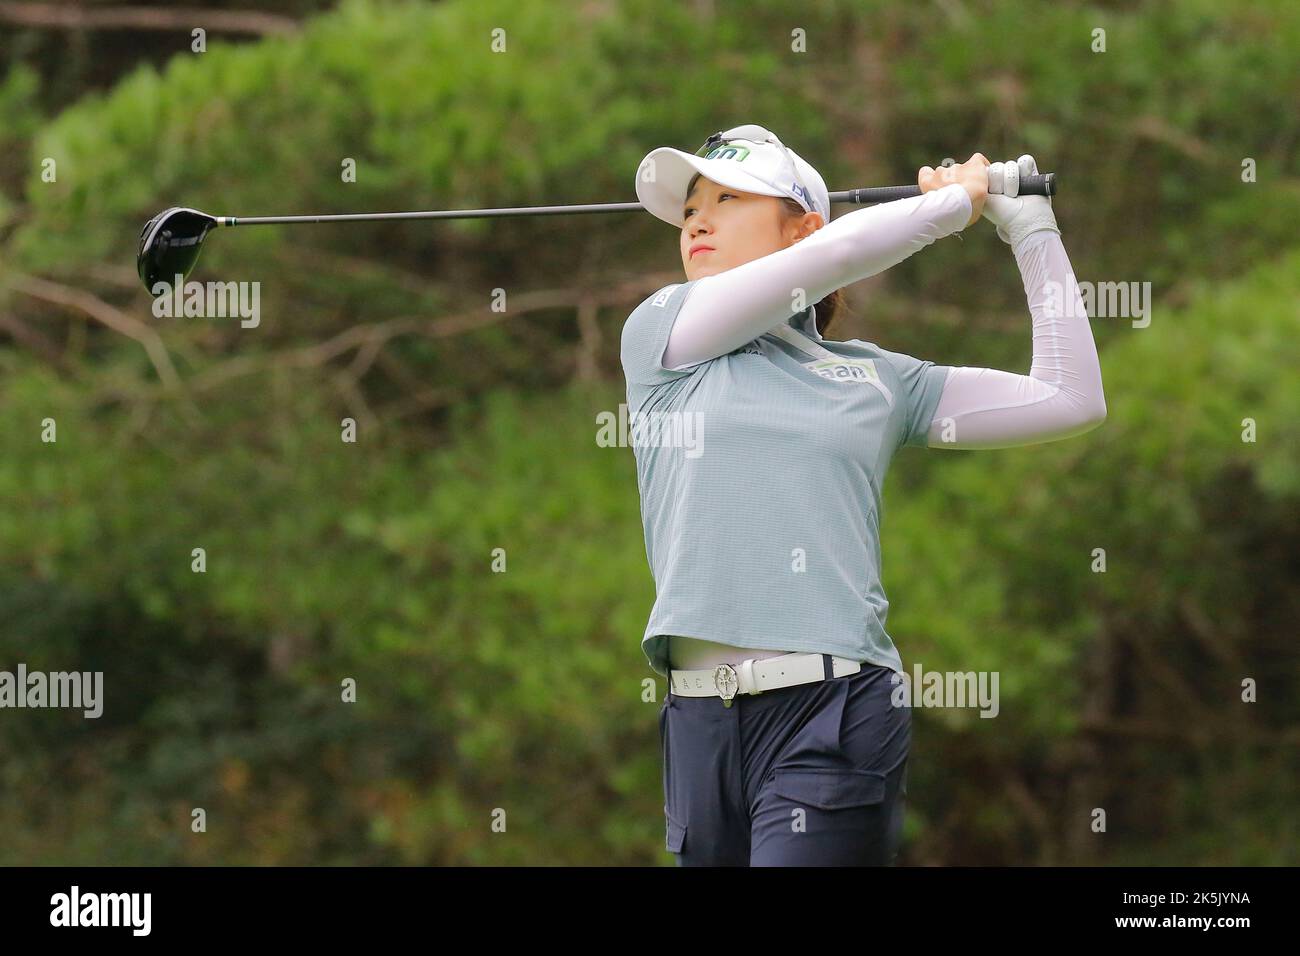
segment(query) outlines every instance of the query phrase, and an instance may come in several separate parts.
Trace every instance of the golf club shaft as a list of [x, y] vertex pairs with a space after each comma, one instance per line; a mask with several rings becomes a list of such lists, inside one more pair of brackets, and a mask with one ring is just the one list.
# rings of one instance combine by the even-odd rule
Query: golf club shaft
[[[216, 217], [217, 227], [230, 227], [238, 225], [282, 224], [419, 219], [458, 219], [630, 212], [644, 209], [641, 203], [634, 202], [479, 209], [324, 215], [320, 216], [235, 217]], [[870, 187], [829, 193], [830, 202], [858, 205], [889, 202], [921, 195], [920, 187], [913, 185]], [[1021, 178], [1019, 191], [1020, 195], [1054, 195], [1056, 191], [1054, 172]]]

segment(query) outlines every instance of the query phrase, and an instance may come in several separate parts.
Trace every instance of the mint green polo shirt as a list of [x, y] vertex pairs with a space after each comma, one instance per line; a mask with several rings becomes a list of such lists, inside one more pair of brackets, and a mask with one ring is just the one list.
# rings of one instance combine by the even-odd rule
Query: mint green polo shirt
[[621, 350], [646, 549], [656, 593], [641, 645], [654, 671], [667, 677], [669, 635], [695, 637], [742, 647], [827, 653], [903, 671], [900, 656], [885, 627], [889, 604], [880, 582], [881, 485], [895, 452], [905, 444], [923, 447], [949, 368], [857, 340], [825, 341], [816, 333], [813, 308], [791, 315], [784, 325], [725, 355], [676, 371], [659, 365], [672, 325], [694, 282], [688, 281], [651, 294], [631, 313], [622, 330]]

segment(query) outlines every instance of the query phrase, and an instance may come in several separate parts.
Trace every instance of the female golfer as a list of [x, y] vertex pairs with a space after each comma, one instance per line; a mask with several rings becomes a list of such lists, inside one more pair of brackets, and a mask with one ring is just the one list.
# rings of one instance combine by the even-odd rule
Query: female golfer
[[[1019, 176], [1038, 172], [1032, 156], [993, 165], [978, 152], [962, 165], [918, 171], [922, 195], [830, 217], [828, 191], [819, 173], [765, 128], [749, 125], [716, 134], [694, 155], [664, 146], [646, 155], [637, 174], [637, 197], [650, 212], [677, 227], [686, 281], [651, 294], [629, 315], [621, 339], [647, 554], [657, 594], [641, 644], [652, 667], [670, 682], [659, 720], [664, 759], [666, 843], [680, 865], [840, 865], [892, 863], [898, 848], [911, 728], [909, 706], [892, 707], [891, 693], [906, 673], [885, 625], [888, 606], [880, 581], [880, 490], [892, 457], [901, 446], [965, 449], [1008, 447], [1062, 439], [1096, 428], [1106, 417], [1097, 353], [1048, 197], [1016, 196]], [[985, 368], [940, 366], [863, 341], [823, 339], [843, 286], [881, 272], [935, 241], [974, 223], [983, 214], [1014, 251], [1032, 316], [1033, 360], [1029, 376]]]

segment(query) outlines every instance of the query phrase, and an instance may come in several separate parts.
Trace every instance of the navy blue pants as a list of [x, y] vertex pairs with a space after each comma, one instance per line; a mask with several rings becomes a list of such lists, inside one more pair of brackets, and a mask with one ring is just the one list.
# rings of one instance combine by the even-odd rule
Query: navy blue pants
[[659, 716], [664, 765], [666, 844], [679, 866], [821, 866], [892, 865], [900, 842], [911, 731], [911, 708], [892, 706], [893, 671], [884, 666], [866, 665], [856, 674], [749, 695], [738, 694], [728, 709], [719, 697], [685, 697], [669, 692]]

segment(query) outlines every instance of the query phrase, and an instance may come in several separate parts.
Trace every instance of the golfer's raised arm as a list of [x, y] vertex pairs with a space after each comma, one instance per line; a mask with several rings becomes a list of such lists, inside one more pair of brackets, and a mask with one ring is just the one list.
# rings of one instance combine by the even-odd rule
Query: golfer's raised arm
[[1013, 247], [1032, 318], [1033, 350], [1030, 374], [1025, 375], [988, 368], [960, 367], [951, 368], [928, 432], [928, 448], [991, 449], [1047, 442], [1077, 435], [1097, 427], [1107, 417], [1099, 362], [1088, 316], [1059, 233], [1046, 230], [1028, 234]]
[[887, 270], [936, 240], [964, 228], [972, 216], [973, 204], [964, 186], [956, 183], [907, 199], [882, 204], [843, 215], [789, 247], [719, 273], [696, 280], [678, 314], [661, 362], [666, 369], [679, 369], [727, 354], [779, 325], [795, 313], [795, 290], [803, 290], [803, 301], [812, 305], [836, 289]]

